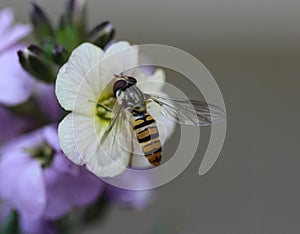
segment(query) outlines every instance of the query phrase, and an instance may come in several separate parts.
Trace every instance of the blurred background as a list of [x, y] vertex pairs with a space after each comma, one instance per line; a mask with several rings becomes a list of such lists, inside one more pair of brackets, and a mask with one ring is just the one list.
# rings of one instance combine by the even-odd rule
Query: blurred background
[[[212, 169], [203, 177], [198, 176], [198, 169], [208, 143], [210, 128], [201, 129], [201, 140], [197, 155], [187, 169], [177, 178], [170, 183], [155, 190], [153, 198], [147, 208], [138, 211], [112, 207], [101, 222], [93, 224], [89, 229], [79, 230], [79, 233], [140, 233], [151, 234], [170, 233], [174, 234], [211, 233], [217, 234], [248, 233], [299, 233], [300, 229], [299, 217], [300, 213], [300, 159], [299, 154], [300, 126], [299, 122], [300, 116], [299, 92], [300, 84], [300, 13], [300, 1], [294, 0], [281, 1], [277, 0], [205, 0], [201, 1], [187, 0], [183, 1], [175, 0], [150, 1], [140, 0], [88, 0], [89, 20], [91, 28], [99, 21], [110, 20], [117, 31], [117, 40], [127, 40], [135, 44], [153, 43], [170, 45], [186, 51], [198, 58], [211, 72], [219, 86], [226, 104], [228, 117], [227, 135], [221, 155]], [[28, 22], [29, 0], [0, 0], [0, 7], [11, 6], [15, 9], [17, 21]], [[64, 5], [63, 1], [54, 0], [50, 1], [36, 1], [46, 9], [52, 19], [57, 19]], [[177, 143], [176, 139], [168, 142], [167, 149], [173, 150]], [[173, 77], [168, 76], [168, 81], [172, 82]]]

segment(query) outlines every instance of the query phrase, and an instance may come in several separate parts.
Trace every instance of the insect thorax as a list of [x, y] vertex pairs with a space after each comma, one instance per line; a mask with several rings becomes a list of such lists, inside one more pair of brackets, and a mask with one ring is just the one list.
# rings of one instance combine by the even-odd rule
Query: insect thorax
[[119, 104], [126, 108], [131, 112], [141, 113], [146, 111], [145, 99], [144, 95], [140, 89], [135, 85], [129, 87], [123, 91], [120, 92], [120, 94], [117, 99]]

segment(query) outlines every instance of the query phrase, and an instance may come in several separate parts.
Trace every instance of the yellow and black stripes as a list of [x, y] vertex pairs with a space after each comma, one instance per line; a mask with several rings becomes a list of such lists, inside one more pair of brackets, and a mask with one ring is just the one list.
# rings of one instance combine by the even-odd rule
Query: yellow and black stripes
[[162, 152], [158, 129], [154, 119], [153, 120], [152, 116], [147, 113], [143, 113], [143, 114], [136, 116], [134, 116], [133, 124], [133, 128], [136, 134], [138, 140], [142, 148], [145, 155], [149, 161], [152, 165], [157, 166], [160, 164], [161, 158], [161, 150]]
[[147, 113], [143, 113], [143, 114], [136, 116], [134, 116], [134, 130], [136, 130], [142, 128], [151, 124], [155, 122], [155, 121], [152, 117], [152, 116]]

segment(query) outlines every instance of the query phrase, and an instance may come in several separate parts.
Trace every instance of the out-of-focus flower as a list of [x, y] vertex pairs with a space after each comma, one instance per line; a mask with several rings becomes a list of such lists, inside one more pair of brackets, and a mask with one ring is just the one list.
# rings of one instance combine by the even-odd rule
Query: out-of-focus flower
[[[138, 49], [127, 42], [119, 42], [114, 44], [104, 52], [99, 48], [86, 42], [74, 50], [69, 60], [60, 70], [57, 78], [56, 87], [56, 94], [62, 107], [69, 111], [73, 111], [59, 124], [59, 138], [62, 149], [68, 158], [75, 163], [80, 165], [85, 164], [87, 168], [99, 177], [113, 177], [123, 172], [128, 165], [129, 157], [126, 150], [121, 150], [117, 153], [113, 155], [108, 155], [103, 151], [99, 142], [110, 122], [111, 118], [111, 112], [100, 107], [104, 105], [112, 108], [116, 100], [113, 93], [111, 81], [115, 75], [138, 66]], [[156, 93], [162, 89], [165, 78], [164, 72], [158, 68], [153, 75], [148, 77], [146, 75], [137, 77], [138, 84], [142, 84], [142, 81], [154, 81], [141, 86], [140, 89], [147, 92]]]
[[55, 88], [54, 84], [49, 84], [42, 82], [36, 81], [34, 87], [33, 96], [34, 96], [39, 107], [49, 120], [53, 121], [57, 121], [61, 119], [62, 117], [62, 110], [57, 100], [55, 93]]
[[0, 50], [1, 52], [9, 48], [14, 45], [21, 39], [28, 35], [31, 31], [31, 27], [29, 25], [25, 24], [19, 24], [12, 25], [13, 23], [14, 18], [13, 11], [9, 8], [5, 8], [0, 11], [0, 23], [1, 21], [0, 28]]
[[[107, 200], [115, 204], [128, 208], [142, 209], [143, 208], [151, 202], [154, 196], [153, 190], [132, 190], [120, 188], [108, 184], [106, 190], [105, 195]], [[142, 175], [141, 177], [137, 178], [131, 174], [125, 173], [124, 173], [114, 178], [111, 178], [111, 180], [118, 179], [118, 180], [127, 181], [123, 183], [128, 184], [126, 185], [133, 184], [137, 187], [142, 186], [148, 181], [154, 179], [152, 178], [148, 178]], [[117, 178], [120, 177], [122, 178]]]
[[1, 124], [0, 139], [0, 143], [8, 140], [16, 136], [20, 133], [27, 129], [31, 124], [30, 124], [29, 120], [25, 119], [23, 119], [13, 114], [8, 110], [0, 106], [0, 120]]
[[84, 206], [94, 201], [99, 195], [103, 189], [103, 183], [96, 177], [84, 168], [74, 165], [63, 156], [58, 144], [57, 133], [54, 127], [49, 126], [27, 135], [26, 135], [8, 143], [0, 149], [1, 156], [0, 171], [0, 197], [5, 205], [17, 210], [22, 216], [29, 220], [33, 220], [45, 218], [48, 219], [55, 219], [70, 211], [72, 208]]
[[0, 11], [0, 68], [1, 72], [0, 83], [0, 104], [9, 105], [16, 105], [21, 103], [27, 100], [31, 94], [32, 90], [32, 84], [30, 76], [27, 73], [23, 71], [18, 61], [17, 51], [25, 46], [21, 44], [18, 44], [18, 39], [19, 40], [28, 35], [31, 31], [31, 26], [22, 24], [17, 24], [13, 25], [13, 19], [14, 19], [12, 10], [10, 8], [6, 8]]

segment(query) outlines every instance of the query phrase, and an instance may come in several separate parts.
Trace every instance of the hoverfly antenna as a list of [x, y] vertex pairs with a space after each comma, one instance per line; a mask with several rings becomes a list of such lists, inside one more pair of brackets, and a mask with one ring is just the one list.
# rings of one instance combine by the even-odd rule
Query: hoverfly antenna
[[114, 72], [114, 77], [117, 78], [124, 78], [124, 76], [122, 72], [119, 74], [115, 74]]

